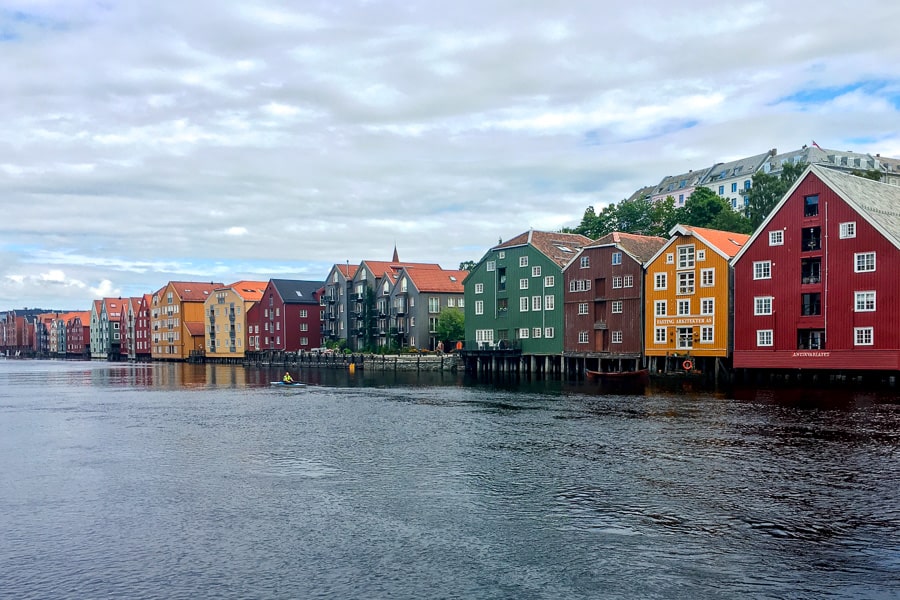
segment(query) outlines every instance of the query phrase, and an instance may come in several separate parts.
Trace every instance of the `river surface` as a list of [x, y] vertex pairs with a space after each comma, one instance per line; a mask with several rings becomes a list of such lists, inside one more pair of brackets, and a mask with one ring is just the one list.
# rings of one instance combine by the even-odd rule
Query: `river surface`
[[314, 385], [299, 389], [269, 386], [281, 374], [239, 367], [0, 360], [0, 597], [22, 599], [149, 598], [524, 599], [609, 598], [900, 598], [900, 403], [894, 393], [839, 391], [648, 392], [639, 396], [602, 395], [590, 386], [548, 383], [477, 385], [454, 375], [405, 375], [319, 371], [293, 373]]

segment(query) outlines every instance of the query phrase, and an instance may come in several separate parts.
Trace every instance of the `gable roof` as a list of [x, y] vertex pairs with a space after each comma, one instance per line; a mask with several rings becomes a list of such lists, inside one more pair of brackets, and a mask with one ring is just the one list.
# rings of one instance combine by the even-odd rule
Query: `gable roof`
[[673, 227], [669, 232], [672, 237], [649, 259], [645, 262], [645, 266], [653, 262], [668, 248], [677, 240], [676, 234], [695, 237], [726, 260], [729, 260], [745, 247], [751, 235], [679, 224]]
[[170, 281], [169, 283], [182, 302], [204, 302], [207, 298], [215, 289], [224, 287], [224, 284], [220, 282], [198, 282]]
[[422, 269], [410, 269], [404, 271], [417, 290], [421, 293], [425, 292], [438, 293], [452, 293], [461, 294], [464, 292], [463, 281], [469, 272], [464, 270]]
[[244, 300], [256, 302], [262, 298], [267, 282], [255, 281], [241, 280], [224, 287], [224, 289], [231, 289]]
[[[815, 164], [811, 164], [801, 175], [775, 206], [743, 248], [748, 247], [764, 232], [771, 221], [809, 175], [815, 176], [826, 185], [900, 250], [900, 187], [879, 182]], [[733, 258], [732, 263], [736, 263], [744, 253], [743, 249]]]
[[419, 263], [378, 261], [363, 260], [360, 266], [364, 266], [378, 278], [387, 276], [394, 280], [401, 269], [407, 269], [414, 268], [418, 269], [437, 270], [441, 269], [440, 265], [435, 263]]
[[317, 281], [279, 279], [271, 279], [270, 283], [279, 295], [282, 301], [286, 304], [318, 304], [315, 294], [318, 290], [324, 286], [324, 282]]
[[205, 323], [201, 321], [196, 322], [194, 321], [185, 321], [184, 324], [187, 329], [189, 333], [192, 337], [201, 337], [205, 336]]
[[585, 236], [578, 234], [547, 232], [530, 230], [492, 248], [494, 250], [530, 245], [539, 251], [561, 267], [565, 266], [578, 252], [583, 247], [590, 244], [591, 240]]
[[620, 232], [612, 232], [589, 244], [591, 247], [612, 244], [616, 244], [638, 261], [642, 263], [651, 257], [663, 246], [668, 242], [665, 238], [654, 236], [649, 236]]

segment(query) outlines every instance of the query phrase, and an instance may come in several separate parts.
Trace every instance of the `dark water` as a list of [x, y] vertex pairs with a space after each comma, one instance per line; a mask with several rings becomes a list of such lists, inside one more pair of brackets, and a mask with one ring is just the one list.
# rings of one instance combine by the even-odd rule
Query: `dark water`
[[279, 374], [231, 368], [178, 365], [112, 366], [104, 364], [0, 361], [0, 595], [4, 598], [842, 598], [899, 598], [900, 590], [900, 404], [892, 394], [840, 392], [746, 392], [720, 396], [698, 393], [603, 396], [590, 388], [552, 384], [504, 388], [464, 383], [455, 377], [382, 376], [328, 372], [300, 374], [319, 384], [300, 390], [268, 386]]

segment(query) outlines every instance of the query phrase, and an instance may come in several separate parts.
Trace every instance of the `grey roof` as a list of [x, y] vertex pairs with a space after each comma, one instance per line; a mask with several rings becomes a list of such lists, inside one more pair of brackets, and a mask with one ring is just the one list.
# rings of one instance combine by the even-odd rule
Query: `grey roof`
[[272, 279], [271, 282], [283, 301], [287, 304], [295, 303], [308, 304], [318, 304], [313, 294], [326, 284], [321, 281], [294, 280], [282, 279]]
[[900, 249], [900, 187], [886, 184], [862, 177], [856, 176], [833, 169], [814, 165], [812, 171], [883, 234], [896, 246]]
[[[677, 193], [679, 189], [691, 188], [701, 184], [702, 180], [706, 177], [711, 168], [696, 170], [692, 170], [676, 175], [670, 175], [663, 178], [658, 185], [653, 188], [654, 195], [663, 194]], [[684, 186], [681, 186], [681, 181], [685, 181]]]
[[702, 185], [710, 185], [720, 181], [736, 178], [750, 178], [772, 153], [769, 152], [764, 153], [728, 162], [717, 164], [710, 168], [708, 174], [704, 179]]

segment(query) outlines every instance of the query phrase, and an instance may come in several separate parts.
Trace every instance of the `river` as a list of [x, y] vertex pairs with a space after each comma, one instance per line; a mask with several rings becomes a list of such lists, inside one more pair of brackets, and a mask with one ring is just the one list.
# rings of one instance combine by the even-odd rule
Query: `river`
[[318, 371], [293, 373], [314, 385], [299, 389], [269, 386], [281, 373], [224, 366], [2, 360], [0, 368], [0, 597], [23, 599], [147, 598], [528, 599], [603, 598], [900, 598], [900, 402], [892, 392], [748, 390], [725, 394], [651, 391], [641, 396], [602, 395], [590, 386], [545, 382], [488, 386], [447, 374], [373, 374]]

